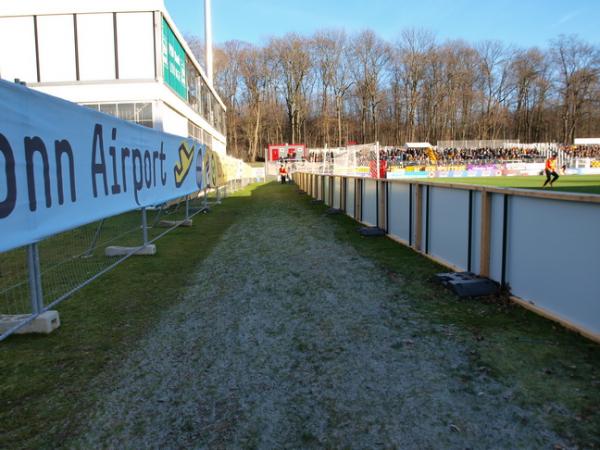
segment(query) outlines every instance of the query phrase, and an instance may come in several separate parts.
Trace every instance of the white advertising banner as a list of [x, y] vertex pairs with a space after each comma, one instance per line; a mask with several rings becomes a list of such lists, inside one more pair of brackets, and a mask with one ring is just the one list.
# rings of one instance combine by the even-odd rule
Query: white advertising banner
[[172, 199], [184, 196], [203, 188], [203, 159], [205, 147], [189, 139], [156, 131], [33, 90], [26, 87], [0, 80], [0, 252], [35, 242], [57, 233], [134, 209], [160, 204]]

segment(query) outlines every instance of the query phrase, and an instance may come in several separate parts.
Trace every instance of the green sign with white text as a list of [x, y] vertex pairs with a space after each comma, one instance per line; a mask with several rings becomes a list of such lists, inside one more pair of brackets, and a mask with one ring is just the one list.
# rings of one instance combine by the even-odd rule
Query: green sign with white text
[[186, 59], [185, 52], [167, 22], [163, 17], [162, 28], [162, 46], [163, 68], [163, 75], [165, 83], [170, 87], [183, 99], [187, 101], [187, 92], [185, 63]]

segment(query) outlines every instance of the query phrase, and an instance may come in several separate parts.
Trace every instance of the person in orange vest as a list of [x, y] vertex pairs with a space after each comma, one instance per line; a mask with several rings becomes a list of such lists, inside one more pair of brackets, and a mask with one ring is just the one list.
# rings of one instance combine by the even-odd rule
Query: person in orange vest
[[552, 187], [554, 182], [558, 180], [559, 176], [556, 170], [557, 160], [557, 154], [553, 152], [552, 156], [547, 159], [545, 163], [545, 170], [546, 180], [543, 185], [544, 188], [549, 183], [550, 187]]
[[279, 173], [281, 178], [281, 183], [284, 184], [286, 183], [287, 175], [287, 170], [285, 166], [285, 165], [282, 164], [279, 169]]

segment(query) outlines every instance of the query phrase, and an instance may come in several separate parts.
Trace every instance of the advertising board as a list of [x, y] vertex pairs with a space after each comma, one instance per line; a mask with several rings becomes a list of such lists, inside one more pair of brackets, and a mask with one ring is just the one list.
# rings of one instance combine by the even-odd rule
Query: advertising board
[[164, 82], [182, 98], [187, 101], [186, 68], [185, 70], [186, 56], [185, 51], [179, 42], [164, 17], [162, 23], [162, 51], [163, 73]]
[[0, 80], [0, 252], [38, 241], [46, 237], [95, 221], [135, 209], [156, 205], [190, 194], [204, 187], [204, 159], [205, 147], [189, 139], [157, 131], [12, 83]]

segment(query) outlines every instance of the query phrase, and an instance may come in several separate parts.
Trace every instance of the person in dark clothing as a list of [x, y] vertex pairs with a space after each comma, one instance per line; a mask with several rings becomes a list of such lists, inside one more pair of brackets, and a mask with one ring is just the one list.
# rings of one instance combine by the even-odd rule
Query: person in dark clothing
[[287, 170], [285, 166], [285, 165], [282, 164], [279, 169], [279, 174], [281, 178], [281, 183], [284, 184], [286, 183], [287, 179]]
[[546, 160], [545, 166], [545, 170], [546, 180], [543, 185], [544, 188], [549, 183], [550, 187], [553, 187], [553, 183], [558, 180], [559, 176], [556, 170], [557, 160], [556, 162], [557, 156], [556, 152], [551, 157]]

